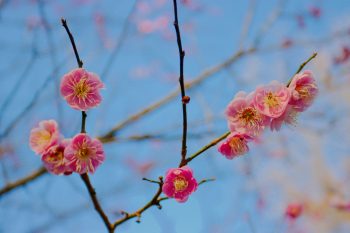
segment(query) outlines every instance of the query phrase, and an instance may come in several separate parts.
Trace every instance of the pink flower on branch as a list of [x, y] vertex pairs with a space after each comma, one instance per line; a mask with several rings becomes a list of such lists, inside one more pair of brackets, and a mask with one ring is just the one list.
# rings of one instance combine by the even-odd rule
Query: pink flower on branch
[[247, 144], [250, 139], [252, 139], [251, 137], [245, 134], [235, 133], [231, 133], [226, 139], [226, 140], [219, 145], [218, 150], [221, 154], [222, 154], [228, 159], [232, 159], [240, 155], [242, 155], [246, 154], [249, 150], [248, 146]]
[[268, 117], [273, 118], [277, 118], [281, 116], [284, 112], [289, 102], [290, 98], [290, 92], [288, 88], [283, 84], [276, 82], [278, 81], [272, 81], [269, 85], [258, 87], [255, 92], [254, 99], [254, 104], [260, 113]]
[[69, 172], [71, 172], [71, 169], [66, 165], [66, 161], [64, 157], [64, 151], [66, 147], [70, 142], [69, 140], [63, 140], [63, 141], [53, 146], [52, 146], [43, 154], [42, 159], [43, 162], [45, 167], [46, 167], [49, 172], [57, 175]]
[[70, 144], [65, 148], [64, 152], [64, 156], [67, 161], [67, 165], [72, 169], [72, 171], [76, 172], [80, 174], [87, 173], [94, 173], [97, 167], [104, 161], [105, 157], [103, 149], [102, 144], [99, 140], [95, 139], [91, 139], [87, 134], [81, 133], [78, 134], [72, 139]]
[[291, 92], [291, 98], [289, 104], [293, 106], [297, 111], [301, 112], [307, 109], [313, 102], [318, 92], [318, 88], [316, 84], [315, 80], [311, 71], [304, 71], [294, 76], [289, 86], [289, 88]]
[[93, 73], [88, 72], [82, 68], [78, 68], [73, 70], [67, 74], [63, 76], [61, 83], [60, 90], [62, 95], [69, 105], [73, 108], [78, 110], [85, 111], [91, 108], [95, 107], [99, 105], [102, 99], [99, 90], [104, 87], [103, 83], [97, 75]]
[[247, 96], [245, 92], [239, 92], [235, 97], [229, 104], [226, 109], [226, 115], [228, 119], [229, 125], [231, 132], [238, 132], [247, 134], [251, 136], [258, 136], [269, 122], [269, 118], [261, 114], [258, 110], [253, 104], [252, 100], [252, 96], [251, 94]]
[[38, 126], [32, 129], [30, 135], [30, 146], [33, 151], [37, 154], [41, 154], [45, 152], [48, 148], [57, 143], [59, 139], [59, 134], [58, 125], [56, 121], [52, 120], [45, 120], [40, 122]]
[[187, 166], [183, 166], [185, 167], [171, 169], [167, 172], [164, 183], [162, 187], [162, 190], [164, 194], [170, 198], [173, 198], [177, 201], [181, 203], [187, 201], [189, 196], [196, 190], [198, 185], [196, 180], [193, 176], [193, 174], [192, 169]]

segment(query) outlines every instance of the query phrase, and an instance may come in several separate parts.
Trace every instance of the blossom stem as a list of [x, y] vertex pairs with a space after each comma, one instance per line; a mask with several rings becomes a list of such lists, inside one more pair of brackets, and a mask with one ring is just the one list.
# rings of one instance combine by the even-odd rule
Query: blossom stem
[[[317, 56], [317, 53], [316, 52], [312, 54], [306, 61], [301, 64], [295, 74], [298, 74], [309, 62]], [[287, 84], [287, 86], [288, 88], [290, 84], [293, 78], [294, 77], [291, 77]]]
[[85, 111], [82, 111], [82, 120], [81, 129], [81, 133], [86, 133], [85, 125], [86, 123], [86, 119], [87, 115]]
[[65, 29], [68, 35], [74, 51], [75, 55], [79, 68], [82, 68], [83, 66], [83, 62], [80, 58], [78, 53], [74, 39], [74, 38], [69, 29], [66, 19], [62, 18], [61, 21], [62, 25]]
[[226, 132], [224, 134], [210, 142], [210, 143], [206, 145], [196, 152], [190, 156], [186, 159], [186, 164], [188, 163], [207, 150], [212, 147], [219, 143], [221, 141], [225, 139], [230, 133], [230, 131]]

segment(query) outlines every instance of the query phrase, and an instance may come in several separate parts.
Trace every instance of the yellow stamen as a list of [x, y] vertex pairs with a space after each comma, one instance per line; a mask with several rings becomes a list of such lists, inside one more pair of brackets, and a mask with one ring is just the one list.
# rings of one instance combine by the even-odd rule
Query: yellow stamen
[[260, 125], [262, 119], [256, 109], [252, 107], [247, 107], [238, 112], [238, 120], [246, 127], [252, 128], [257, 127]]
[[238, 156], [239, 155], [243, 155], [246, 151], [246, 147], [243, 139], [239, 137], [232, 137], [232, 138], [229, 143], [230, 147], [234, 149]]
[[86, 98], [88, 94], [90, 89], [88, 84], [86, 82], [86, 78], [81, 78], [83, 79], [80, 79], [78, 83], [75, 84], [74, 89], [74, 93], [77, 97], [82, 98]]
[[264, 101], [266, 105], [267, 103], [268, 107], [275, 107], [279, 105], [278, 97], [277, 97], [271, 92], [270, 92], [265, 96]]
[[188, 185], [188, 183], [185, 179], [184, 177], [177, 177], [173, 182], [175, 189], [176, 193], [177, 192], [181, 191], [180, 192], [186, 189]]

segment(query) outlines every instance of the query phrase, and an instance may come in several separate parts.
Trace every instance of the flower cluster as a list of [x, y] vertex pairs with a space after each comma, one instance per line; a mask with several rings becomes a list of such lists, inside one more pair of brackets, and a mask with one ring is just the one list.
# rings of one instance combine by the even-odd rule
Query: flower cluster
[[30, 136], [30, 146], [35, 153], [39, 154], [44, 165], [47, 169], [50, 172], [57, 175], [62, 174], [69, 174], [73, 172], [81, 174], [89, 172], [93, 174], [96, 169], [104, 160], [104, 153], [101, 142], [96, 139], [92, 139], [86, 134], [79, 133], [71, 139], [66, 139], [59, 133], [58, 124], [53, 120], [45, 120], [40, 122], [38, 126], [32, 129]]
[[318, 92], [318, 88], [312, 75], [311, 71], [305, 71], [295, 75], [288, 86], [278, 82], [274, 81], [267, 85], [257, 87], [255, 91], [249, 94], [240, 91], [229, 104], [226, 110], [226, 114], [228, 121], [229, 128], [231, 132], [224, 142], [219, 145], [218, 151], [228, 159], [232, 159], [240, 155], [246, 154], [249, 150], [248, 146], [248, 142], [254, 140], [267, 128], [278, 131], [284, 123], [294, 125], [296, 122], [296, 118], [299, 113], [305, 111], [313, 102]]
[[[30, 146], [35, 153], [40, 155], [43, 163], [49, 172], [57, 175], [62, 174], [70, 174], [74, 172], [81, 174], [86, 173], [94, 173], [97, 167], [103, 162], [105, 157], [102, 144], [98, 139], [93, 139], [85, 133], [80, 133], [70, 139], [65, 139], [60, 133], [57, 122], [53, 120], [44, 120], [39, 123], [38, 126], [32, 129], [30, 135]], [[78, 68], [63, 76], [61, 83], [61, 94], [70, 106], [74, 109], [85, 111], [100, 104], [101, 98], [99, 91], [104, 85], [97, 75], [86, 71], [82, 68]]]

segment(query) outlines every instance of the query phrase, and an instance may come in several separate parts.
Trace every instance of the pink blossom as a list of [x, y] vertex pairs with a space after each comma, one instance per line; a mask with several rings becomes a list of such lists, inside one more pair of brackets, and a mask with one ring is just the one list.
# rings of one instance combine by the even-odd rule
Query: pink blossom
[[334, 62], [335, 64], [339, 64], [344, 63], [349, 60], [350, 56], [350, 48], [346, 46], [345, 45], [342, 49], [342, 50], [341, 54], [336, 57], [335, 56]]
[[318, 88], [316, 84], [311, 71], [304, 71], [294, 76], [289, 86], [289, 88], [291, 92], [291, 98], [289, 104], [293, 106], [297, 111], [301, 112], [307, 109], [313, 102], [318, 92]]
[[303, 205], [299, 203], [289, 203], [287, 207], [285, 213], [286, 217], [290, 218], [288, 219], [293, 219], [293, 220], [297, 218], [302, 214], [303, 210]]
[[73, 70], [67, 74], [63, 76], [61, 83], [60, 90], [62, 95], [71, 107], [78, 110], [85, 111], [98, 105], [99, 105], [102, 99], [99, 92], [104, 86], [100, 79], [96, 74], [88, 72], [82, 68], [78, 68]]
[[236, 132], [245, 133], [251, 136], [256, 136], [260, 134], [269, 121], [269, 118], [263, 115], [257, 110], [253, 104], [252, 99], [253, 94], [247, 95], [243, 92], [239, 92], [229, 104], [226, 109], [226, 115], [228, 119], [231, 132]]
[[330, 200], [330, 206], [331, 206], [336, 209], [342, 211], [350, 212], [350, 201], [348, 201], [341, 197], [337, 195], [338, 196], [333, 196]]
[[290, 125], [295, 126], [297, 122], [297, 117], [299, 112], [295, 110], [292, 106], [288, 105], [286, 109], [282, 115], [280, 117], [272, 119], [270, 125], [271, 132], [272, 131], [279, 131], [283, 124], [287, 124]]
[[319, 18], [321, 15], [321, 9], [319, 7], [315, 6], [311, 6], [309, 9], [309, 11], [310, 15], [314, 17], [315, 18]]
[[232, 159], [240, 155], [242, 155], [246, 154], [249, 150], [247, 143], [252, 138], [245, 134], [235, 133], [231, 133], [226, 139], [226, 140], [219, 145], [218, 150], [221, 154], [222, 154], [228, 159]]
[[193, 176], [193, 174], [192, 169], [187, 166], [183, 166], [185, 167], [169, 169], [166, 175], [164, 183], [162, 187], [162, 190], [165, 195], [171, 198], [173, 198], [177, 201], [181, 203], [186, 202], [190, 194], [191, 194], [196, 190], [198, 185], [196, 180]]
[[276, 81], [272, 81], [269, 85], [258, 87], [255, 92], [254, 99], [254, 104], [260, 113], [266, 116], [273, 118], [277, 118], [281, 116], [284, 112], [287, 106], [290, 99], [290, 92], [288, 88], [284, 85]]
[[37, 154], [41, 154], [45, 152], [48, 148], [57, 143], [59, 139], [59, 134], [58, 125], [56, 121], [52, 120], [44, 120], [39, 123], [39, 125], [31, 130], [30, 137], [29, 142], [30, 140], [30, 146], [33, 151]]
[[64, 140], [59, 143], [50, 147], [43, 155], [42, 158], [44, 165], [47, 169], [50, 172], [57, 175], [69, 172], [72, 170], [66, 165], [66, 161], [64, 157], [64, 151], [66, 147], [69, 143], [69, 140]]
[[71, 143], [65, 148], [64, 152], [64, 156], [67, 161], [67, 165], [75, 172], [80, 174], [87, 173], [94, 173], [97, 167], [104, 161], [105, 157], [102, 145], [100, 141], [96, 139], [91, 139], [87, 134], [81, 133], [75, 136], [71, 141]]

